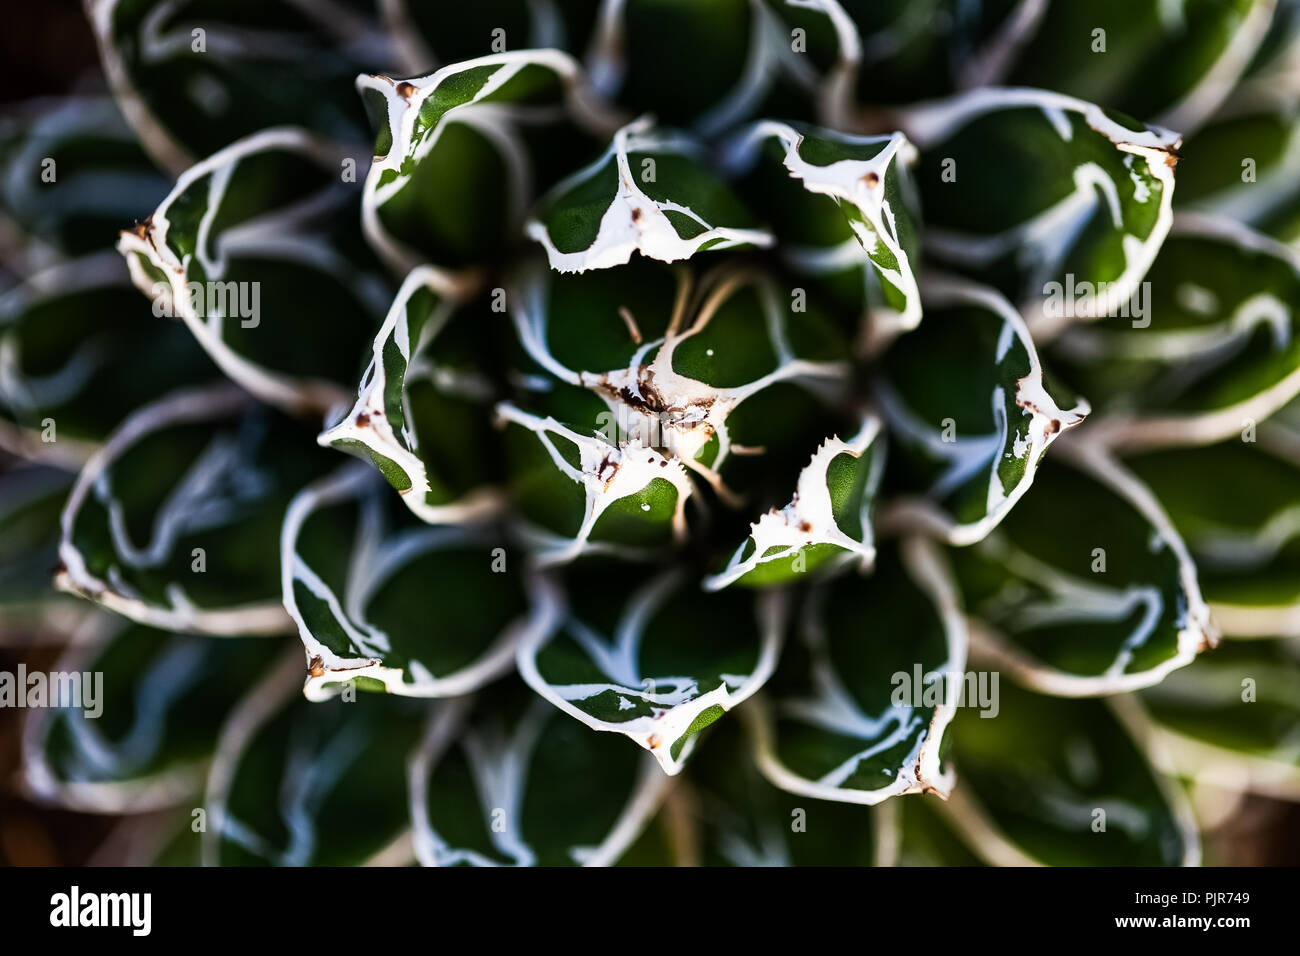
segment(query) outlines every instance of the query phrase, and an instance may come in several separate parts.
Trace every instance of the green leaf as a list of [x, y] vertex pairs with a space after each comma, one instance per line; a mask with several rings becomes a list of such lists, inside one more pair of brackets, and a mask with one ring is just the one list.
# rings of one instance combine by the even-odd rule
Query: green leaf
[[505, 403], [497, 410], [507, 429], [506, 438], [512, 473], [512, 489], [529, 546], [542, 566], [567, 562], [587, 552], [616, 553], [635, 556], [686, 538], [686, 504], [694, 490], [682, 465], [637, 441], [612, 446], [595, 428], [585, 433], [549, 417], [542, 418]]
[[[365, 182], [362, 225], [367, 239], [393, 269], [404, 272], [426, 262], [438, 268], [446, 281], [468, 286], [478, 280], [473, 268], [496, 256], [515, 235], [533, 198], [534, 170], [521, 124], [554, 124], [557, 116], [566, 114], [580, 127], [605, 133], [613, 123], [590, 96], [576, 61], [558, 49], [503, 52], [449, 65], [425, 76], [400, 81], [381, 75], [360, 77], [357, 85], [378, 126], [373, 162]], [[572, 131], [557, 127], [560, 135], [550, 136], [545, 149], [566, 155]]]
[[307, 127], [327, 136], [357, 140], [365, 131], [364, 114], [356, 103], [352, 85], [356, 73], [386, 59], [389, 54], [375, 24], [350, 5], [309, 0], [225, 0], [217, 7], [195, 0], [88, 0], [86, 7], [109, 85], [141, 142], [158, 164], [175, 174], [238, 139], [273, 125], [292, 124]]
[[1178, 206], [1218, 217], [1236, 220], [1288, 244], [1300, 238], [1300, 127], [1292, 95], [1279, 77], [1268, 74], [1238, 89], [1220, 112], [1188, 139], [1181, 152], [1184, 161], [1178, 175]]
[[780, 21], [779, 36], [788, 47], [800, 29], [797, 78], [812, 67], [824, 123], [842, 128], [859, 125], [873, 104], [907, 103], [943, 96], [955, 90], [999, 84], [1041, 17], [1046, 4], [1031, 0], [1011, 0], [974, 4], [958, 0], [767, 0], [767, 5]]
[[[353, 463], [305, 488], [288, 506], [281, 539], [284, 606], [296, 621], [305, 649], [309, 674], [304, 692], [309, 699], [322, 700], [340, 693], [348, 683], [407, 696], [442, 697], [468, 693], [509, 670], [519, 641], [547, 633], [555, 624], [557, 599], [519, 555], [511, 556], [504, 537], [489, 527], [469, 525], [426, 526], [405, 511], [371, 469]], [[429, 581], [438, 581], [438, 602], [430, 603]]]
[[995, 530], [975, 546], [950, 553], [970, 615], [973, 646], [1016, 680], [1044, 693], [1073, 697], [1115, 694], [1152, 685], [1217, 641], [1187, 548], [1150, 490], [1124, 468], [1091, 445], [1069, 442], [1040, 467], [1033, 487]]
[[292, 625], [280, 602], [279, 535], [282, 515], [291, 497], [328, 463], [328, 453], [315, 450], [305, 429], [254, 402], [236, 387], [227, 384], [177, 392], [131, 415], [80, 472], [63, 512], [57, 584], [141, 623], [160, 628], [216, 634], [285, 633]]
[[1262, 637], [1300, 634], [1300, 543], [1296, 539], [1296, 520], [1300, 512], [1300, 437], [1278, 423], [1268, 422], [1251, 441], [1232, 440], [1200, 448], [1157, 450], [1126, 459], [1126, 464], [1152, 490], [1183, 537], [1196, 564], [1200, 584], [1217, 625], [1227, 636]]
[[739, 728], [722, 727], [708, 735], [684, 782], [690, 787], [687, 805], [694, 811], [692, 823], [698, 831], [697, 865], [714, 866], [866, 866], [878, 864], [889, 849], [880, 810], [824, 800], [809, 800], [774, 787], [759, 772]]
[[428, 704], [384, 695], [360, 695], [357, 700], [310, 703], [297, 693], [302, 664], [295, 654], [245, 697], [224, 726], [206, 790], [207, 831], [203, 835], [202, 854], [204, 865], [350, 866], [371, 863], [405, 863], [411, 860], [407, 765], [417, 746], [422, 717], [428, 712]]
[[1067, 330], [1053, 349], [1053, 364], [1085, 393], [1105, 398], [1105, 404], [1093, 427], [1098, 439], [1125, 447], [1205, 444], [1229, 438], [1272, 414], [1300, 392], [1300, 253], [1234, 222], [1180, 213], [1173, 231], [1149, 275], [1144, 314], [1133, 318], [1112, 318]]
[[813, 301], [786, 294], [773, 274], [727, 263], [696, 277], [687, 267], [676, 272], [621, 266], [609, 276], [555, 277], [541, 269], [524, 270], [509, 297], [518, 335], [530, 359], [552, 380], [591, 391], [605, 404], [592, 420], [606, 440], [626, 453], [650, 447], [699, 476], [732, 504], [739, 502], [738, 492], [775, 479], [784, 495], [817, 446], [804, 436], [827, 434], [828, 404], [841, 396], [849, 370], [846, 348], [828, 316]]
[[25, 103], [0, 120], [0, 220], [23, 235], [19, 259], [26, 275], [57, 262], [61, 256], [83, 256], [111, 245], [123, 223], [157, 204], [169, 185], [144, 154], [111, 97], [71, 96], [55, 100], [42, 98]]
[[498, 438], [491, 426], [491, 401], [498, 389], [484, 368], [488, 363], [488, 344], [480, 333], [491, 317], [461, 307], [446, 297], [448, 290], [436, 270], [420, 266], [408, 275], [374, 341], [370, 363], [362, 377], [355, 402], [339, 421], [320, 435], [317, 442], [371, 461], [400, 494], [413, 513], [428, 522], [465, 520], [500, 509], [501, 494], [483, 485], [498, 477], [496, 463]]
[[[255, 676], [280, 653], [277, 643], [248, 637], [216, 642], [200, 636], [162, 632], [100, 613], [85, 622], [74, 646], [62, 656], [40, 684], [31, 683], [38, 674], [29, 672], [27, 686], [17, 689], [31, 707], [36, 686], [49, 696], [44, 706], [32, 709], [24, 729], [22, 782], [26, 790], [40, 800], [78, 811], [115, 814], [141, 812], [182, 803], [200, 791], [219, 725]], [[55, 697], [67, 694], [56, 707]]]
[[778, 33], [761, 0], [713, 0], [704, 4], [688, 0], [613, 0], [602, 5], [587, 60], [593, 84], [600, 93], [635, 113], [651, 111], [666, 123], [690, 126], [708, 137], [753, 116], [795, 59], [788, 38]]
[[1245, 789], [1294, 801], [1300, 793], [1300, 710], [1300, 656], [1295, 639], [1230, 641], [1141, 694], [1141, 703], [1159, 728], [1159, 741], [1176, 771], [1194, 780], [1236, 790]]
[[1201, 852], [1193, 818], [1176, 784], [1160, 776], [1147, 761], [1145, 736], [1120, 704], [1123, 700], [1069, 700], [1030, 693], [1007, 682], [1001, 685], [997, 716], [963, 713], [953, 726], [953, 749], [961, 782], [947, 804], [947, 815], [987, 861], [996, 865], [1117, 866], [1196, 865]]
[[881, 422], [873, 414], [865, 415], [858, 432], [846, 441], [833, 436], [824, 441], [801, 472], [791, 501], [781, 509], [773, 508], [751, 525], [750, 535], [733, 554], [724, 569], [703, 582], [706, 589], [715, 591], [735, 583], [761, 587], [791, 582], [804, 572], [855, 563], [864, 570], [869, 569], [876, 555], [871, 515], [885, 460], [884, 445], [879, 441]]
[[444, 65], [457, 63], [504, 50], [560, 49], [578, 55], [586, 49], [597, 18], [600, 0], [570, 0], [558, 5], [545, 0], [483, 0], [457, 8], [453, 17], [444, 7], [408, 0], [394, 0], [381, 5], [388, 30], [410, 73], [427, 72]]
[[0, 646], [19, 645], [46, 640], [65, 641], [75, 632], [90, 609], [83, 601], [59, 594], [53, 589], [52, 570], [58, 561], [59, 518], [68, 493], [76, 477], [75, 473], [42, 464], [4, 462], [0, 475]]
[[512, 680], [499, 683], [473, 698], [438, 703], [410, 766], [412, 820], [417, 858], [425, 865], [514, 866], [611, 865], [634, 841], [654, 814], [670, 783], [650, 758], [609, 735], [589, 732]]
[[[812, 127], [765, 121], [736, 137], [728, 147], [728, 165], [733, 173], [742, 173], [761, 210], [773, 220], [787, 260], [797, 272], [849, 281], [870, 266], [870, 285], [880, 300], [871, 317], [870, 337], [875, 340], [918, 325], [922, 310], [913, 261], [919, 259], [914, 188], [907, 166], [916, 160], [915, 150], [903, 135], [863, 137]], [[827, 215], [832, 204], [842, 215], [842, 222]]]
[[1049, 446], [1065, 431], [1081, 423], [1090, 410], [1087, 401], [1054, 396], [1025, 322], [1005, 298], [991, 289], [964, 281], [931, 278], [925, 282], [926, 322], [896, 340], [881, 362], [875, 393], [899, 452], [897, 469], [909, 487], [920, 487], [925, 495], [893, 502], [890, 513], [918, 523], [957, 546], [980, 540], [1002, 521], [1032, 484], [1039, 463]]
[[1062, 324], [1063, 316], [1043, 313], [1057, 282], [1077, 289], [1076, 313], [1084, 316], [1115, 315], [1139, 287], [1170, 228], [1178, 134], [1141, 124], [1081, 100], [1048, 91], [1024, 89], [986, 89], [900, 112], [896, 121], [922, 154], [916, 177], [926, 221], [926, 249], [936, 257], [997, 287], [1013, 301], [1032, 325], [1040, 320], [1048, 331]]
[[178, 387], [215, 377], [216, 371], [181, 324], [156, 317], [133, 289], [126, 267], [114, 252], [104, 251], [45, 269], [0, 297], [0, 349], [6, 369], [0, 380], [0, 447], [26, 458], [79, 468], [128, 412]]
[[1050, 2], [1010, 77], [1012, 84], [1050, 88], [1094, 102], [1106, 103], [1129, 114], [1183, 131], [1190, 131], [1216, 110], [1248, 65], [1268, 30], [1275, 6], [1272, 0], [1224, 0], [1220, 2], [1170, 5], [1159, 0], [1092, 0], [1088, 4]]
[[794, 794], [869, 806], [899, 794], [934, 792], [946, 796], [954, 783], [950, 770], [942, 766], [944, 733], [962, 698], [967, 636], [956, 593], [940, 551], [924, 538], [916, 537], [880, 551], [873, 574], [865, 579], [849, 572], [817, 586], [803, 615], [798, 643], [792, 642], [769, 693], [741, 713], [751, 718], [758, 767], [772, 783]]
[[691, 576], [677, 569], [656, 574], [638, 567], [605, 561], [573, 567], [565, 576], [565, 589], [574, 602], [564, 611], [558, 630], [536, 631], [521, 642], [517, 658], [520, 672], [532, 688], [560, 709], [595, 730], [622, 733], [653, 754], [666, 774], [679, 773], [694, 747], [696, 735], [757, 690], [773, 672], [784, 634], [785, 604], [781, 595], [756, 596], [740, 591], [708, 596]]
[[260, 399], [289, 411], [315, 416], [348, 399], [347, 386], [356, 380], [356, 360], [370, 341], [390, 300], [387, 280], [355, 228], [359, 190], [341, 175], [351, 158], [343, 149], [299, 129], [267, 130], [232, 145], [188, 170], [156, 211], [132, 231], [122, 233], [118, 245], [137, 287], [155, 301], [155, 311], [181, 318], [223, 372]]
[[771, 245], [771, 234], [757, 227], [752, 215], [701, 160], [699, 146], [685, 136], [654, 128], [648, 117], [620, 129], [602, 157], [556, 186], [525, 226], [526, 235], [544, 245], [551, 268], [561, 272], [581, 272], [626, 264], [634, 252], [666, 262], [689, 258], [701, 250]]

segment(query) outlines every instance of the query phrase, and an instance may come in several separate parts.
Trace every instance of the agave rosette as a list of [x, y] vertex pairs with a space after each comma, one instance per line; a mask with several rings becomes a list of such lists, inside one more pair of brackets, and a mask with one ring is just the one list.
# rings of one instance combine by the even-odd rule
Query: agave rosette
[[[0, 490], [0, 640], [62, 634], [68, 668], [104, 671], [111, 721], [60, 708], [28, 722], [21, 780], [32, 797], [88, 811], [174, 810], [146, 855], [151, 862], [470, 865], [1027, 863], [1188, 864], [1203, 856], [1188, 783], [1300, 796], [1295, 741], [1300, 350], [1296, 3], [1268, 0], [1216, 4], [1013, 2], [990, 5], [805, 0], [486, 2], [451, 15], [408, 0], [373, 5], [319, 0], [227, 5], [87, 2], [109, 93], [23, 107], [0, 130], [0, 257]], [[1202, 161], [1182, 187], [1181, 153]], [[57, 562], [53, 588], [29, 568]]]

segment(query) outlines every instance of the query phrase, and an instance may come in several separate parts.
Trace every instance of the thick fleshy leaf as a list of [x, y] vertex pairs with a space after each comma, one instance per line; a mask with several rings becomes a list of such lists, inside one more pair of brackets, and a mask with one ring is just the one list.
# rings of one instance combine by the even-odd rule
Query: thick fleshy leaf
[[1185, 161], [1178, 177], [1177, 207], [1239, 221], [1284, 242], [1293, 243], [1300, 238], [1300, 119], [1296, 107], [1296, 96], [1284, 77], [1269, 76], [1239, 90], [1211, 121], [1189, 138], [1181, 151]]
[[58, 561], [59, 523], [61, 511], [77, 473], [48, 465], [8, 461], [0, 457], [0, 646], [17, 645], [48, 641], [62, 643], [70, 641], [89, 613], [96, 613], [84, 601], [59, 593], [53, 588], [52, 571]]
[[497, 410], [506, 427], [512, 491], [531, 550], [542, 565], [561, 564], [589, 552], [610, 552], [635, 556], [686, 538], [686, 505], [693, 489], [684, 466], [636, 440], [614, 446], [595, 427], [585, 432], [564, 425], [551, 416], [542, 418], [505, 403]]
[[418, 744], [420, 728], [429, 704], [382, 695], [360, 695], [353, 701], [308, 702], [299, 694], [301, 662], [296, 653], [250, 691], [225, 723], [206, 786], [207, 829], [201, 842], [204, 865], [350, 866], [371, 863], [406, 863], [411, 859], [406, 767]]
[[1093, 429], [1098, 438], [1127, 447], [1205, 444], [1233, 437], [1279, 409], [1300, 392], [1300, 253], [1231, 221], [1181, 214], [1149, 275], [1144, 314], [1137, 318], [1112, 318], [1067, 330], [1053, 349], [1053, 367], [1086, 393], [1105, 400]]
[[[404, 272], [427, 262], [439, 268], [446, 280], [467, 284], [476, 280], [473, 269], [496, 256], [518, 231], [537, 184], [521, 124], [555, 123], [561, 107], [580, 126], [607, 133], [612, 122], [591, 99], [578, 64], [562, 51], [550, 49], [500, 53], [448, 65], [428, 75], [400, 81], [381, 75], [360, 77], [357, 85], [378, 126], [373, 163], [365, 181], [363, 228], [372, 245], [394, 269]], [[547, 150], [568, 157], [573, 133], [559, 127], [557, 135], [548, 138]]]
[[869, 569], [875, 557], [872, 511], [885, 460], [880, 420], [868, 413], [856, 434], [846, 441], [833, 436], [824, 441], [800, 473], [793, 498], [782, 509], [773, 508], [751, 525], [750, 535], [733, 554], [724, 569], [704, 581], [707, 590], [716, 590], [735, 583], [761, 587], [791, 582], [804, 572], [855, 562], [861, 569]]
[[351, 3], [326, 0], [224, 0], [217, 8], [196, 0], [87, 0], [86, 6], [109, 85], [144, 146], [159, 164], [177, 175], [193, 163], [244, 136], [280, 124], [302, 125], [328, 136], [359, 140], [365, 133], [364, 115], [351, 89], [357, 71], [387, 67], [391, 53], [376, 25]]
[[1248, 441], [1232, 439], [1216, 445], [1196, 448], [1158, 450], [1126, 459], [1127, 466], [1150, 487], [1183, 537], [1196, 564], [1200, 584], [1217, 625], [1225, 635], [1245, 637], [1300, 635], [1300, 543], [1297, 539], [1297, 519], [1300, 515], [1300, 434], [1269, 421]]
[[654, 128], [647, 117], [617, 131], [609, 148], [599, 159], [557, 185], [525, 226], [527, 235], [544, 245], [551, 268], [561, 272], [581, 272], [626, 264], [635, 252], [667, 263], [687, 258], [702, 250], [771, 245], [774, 237], [758, 227], [751, 213], [703, 163], [698, 145], [680, 134]]
[[547, 0], [480, 0], [456, 9], [454, 17], [444, 7], [416, 0], [387, 0], [379, 6], [387, 28], [408, 72], [413, 74], [429, 72], [443, 65], [453, 64], [507, 50], [560, 49], [578, 56], [585, 50], [595, 27], [600, 0], [566, 0], [560, 5]]
[[847, 573], [816, 586], [802, 615], [799, 641], [792, 641], [771, 690], [741, 714], [751, 718], [758, 767], [772, 783], [794, 794], [855, 804], [876, 804], [898, 794], [935, 793], [947, 796], [954, 780], [944, 763], [944, 733], [963, 697], [967, 637], [957, 595], [939, 548], [920, 536], [881, 550], [871, 577]]
[[181, 324], [154, 316], [132, 287], [126, 267], [114, 253], [106, 251], [52, 266], [0, 297], [0, 447], [27, 458], [79, 467], [128, 413], [177, 387], [217, 377], [217, 371]]
[[1051, 443], [1064, 431], [1081, 423], [1090, 410], [1087, 401], [1064, 398], [1048, 381], [1025, 322], [1006, 299], [992, 289], [967, 282], [932, 278], [925, 283], [926, 320], [919, 328], [898, 338], [883, 359], [875, 393], [898, 451], [895, 468], [906, 488], [919, 488], [925, 497], [909, 497], [892, 505], [899, 516], [921, 523], [952, 544], [965, 545], [981, 539], [1004, 518], [1032, 483], [1040, 460]]
[[316, 449], [307, 430], [251, 400], [245, 393], [228, 384], [177, 392], [136, 412], [111, 436], [80, 473], [63, 512], [57, 585], [142, 623], [161, 628], [217, 634], [276, 633], [293, 629], [281, 603], [278, 544], [282, 514], [293, 494], [331, 463], [328, 453]]
[[829, 317], [808, 298], [785, 292], [773, 274], [727, 264], [698, 276], [686, 266], [673, 271], [642, 263], [584, 277], [555, 276], [539, 268], [525, 269], [509, 298], [519, 337], [532, 361], [554, 381], [591, 390], [606, 405], [593, 424], [624, 451], [649, 445], [692, 471], [734, 503], [739, 492], [776, 478], [784, 495], [834, 418], [825, 405], [842, 395], [848, 374], [847, 349]]
[[1245, 71], [1269, 28], [1275, 0], [1224, 0], [1220, 2], [1171, 4], [1158, 0], [1091, 0], [1087, 3], [1049, 2], [1010, 76], [1010, 83], [1054, 89], [1183, 131], [1190, 131], [1210, 115], [1231, 91], [1237, 78]]
[[796, 36], [801, 44], [797, 76], [810, 69], [816, 77], [824, 123], [851, 128], [871, 105], [913, 102], [938, 97], [959, 89], [999, 84], [1048, 5], [1040, 0], [1002, 0], [973, 4], [958, 0], [766, 0], [781, 24], [779, 35], [788, 47]]
[[1143, 693], [1140, 701], [1158, 727], [1160, 743], [1176, 771], [1195, 780], [1229, 788], [1251, 790], [1293, 800], [1300, 797], [1300, 648], [1294, 638], [1256, 641], [1231, 641]]
[[1145, 736], [1115, 701], [1069, 700], [1036, 694], [1002, 682], [996, 717], [973, 713], [961, 714], [953, 726], [953, 751], [961, 781], [948, 802], [948, 815], [988, 862], [999, 865], [1099, 865], [1122, 866], [1196, 865], [1201, 852], [1193, 818], [1177, 785], [1158, 774], [1147, 760]]
[[704, 135], [713, 135], [754, 115], [794, 59], [788, 39], [775, 32], [762, 0], [713, 0], [707, 4], [686, 0], [603, 0], [587, 59], [593, 84], [600, 93], [635, 113], [650, 112], [669, 124], [691, 126]]
[[[519, 555], [510, 555], [503, 536], [489, 527], [466, 525], [426, 526], [400, 507], [391, 491], [370, 468], [354, 463], [307, 487], [289, 504], [281, 538], [284, 605], [297, 624], [306, 654], [308, 677], [304, 692], [309, 699], [322, 700], [341, 692], [346, 683], [408, 696], [441, 697], [467, 694], [510, 669], [519, 641], [542, 634], [554, 626], [558, 601]], [[438, 582], [437, 601], [430, 602], [430, 581]]]
[[0, 119], [0, 220], [23, 234], [19, 255], [23, 273], [31, 274], [65, 256], [82, 256], [111, 246], [123, 224], [154, 206], [166, 194], [168, 182], [143, 153], [113, 101], [107, 97], [87, 96], [33, 100]]
[[340, 147], [297, 129], [265, 130], [232, 145], [188, 170], [152, 216], [121, 236], [118, 245], [138, 288], [155, 300], [155, 308], [182, 319], [224, 373], [264, 401], [287, 410], [316, 416], [348, 399], [359, 361], [390, 300], [387, 279], [363, 242], [356, 224], [360, 188], [345, 177], [346, 163], [355, 161]]
[[371, 461], [400, 494], [411, 511], [425, 521], [459, 521], [498, 509], [502, 496], [484, 485], [500, 477], [496, 463], [498, 440], [491, 425], [491, 403], [497, 387], [485, 370], [489, 342], [482, 332], [492, 317], [459, 309], [435, 270], [421, 266], [407, 276], [373, 344], [371, 361], [362, 378], [355, 403], [339, 422], [320, 435], [317, 442]]
[[435, 866], [611, 865], [633, 843], [654, 814], [670, 783], [650, 758], [611, 735], [594, 733], [563, 715], [514, 680], [498, 683], [475, 697], [438, 703], [410, 766], [410, 793], [415, 851], [421, 864]]
[[881, 862], [889, 865], [922, 867], [949, 866], [981, 866], [985, 862], [977, 855], [972, 845], [975, 841], [956, 827], [943, 802], [931, 795], [887, 802], [874, 809], [880, 829], [892, 835], [892, 853], [884, 855]]
[[24, 728], [22, 783], [34, 797], [75, 810], [104, 813], [134, 813], [177, 804], [200, 792], [220, 723], [249, 686], [282, 650], [276, 642], [247, 637], [218, 642], [201, 636], [157, 631], [111, 615], [97, 614], [83, 625], [85, 632], [55, 665], [58, 681], [50, 678], [20, 689], [32, 707], [32, 686], [43, 687], [48, 698], [44, 705], [31, 711]]
[[822, 800], [811, 800], [776, 788], [759, 773], [740, 728], [722, 727], [709, 735], [683, 783], [689, 786], [687, 805], [693, 812], [691, 822], [698, 831], [695, 864], [709, 866], [877, 866], [888, 851], [888, 839], [881, 832], [881, 815], [876, 809]]
[[785, 629], [786, 607], [782, 594], [755, 596], [739, 590], [711, 596], [701, 589], [698, 581], [679, 569], [654, 574], [641, 567], [605, 561], [574, 566], [563, 578], [570, 601], [556, 630], [536, 631], [521, 642], [518, 657], [519, 671], [532, 688], [564, 712], [596, 730], [625, 734], [653, 755], [667, 774], [679, 773], [693, 749], [696, 735], [763, 686], [775, 667]]
[[[728, 167], [745, 178], [741, 182], [773, 223], [785, 257], [795, 271], [820, 276], [826, 281], [853, 286], [865, 283], [879, 303], [871, 311], [868, 344], [919, 324], [922, 307], [913, 263], [919, 259], [914, 188], [907, 166], [917, 159], [914, 148], [903, 135], [859, 137], [819, 128], [764, 121], [737, 137], [728, 148]], [[842, 214], [842, 223], [828, 215], [832, 205]]]
[[1075, 315], [1089, 317], [1116, 314], [1139, 287], [1171, 226], [1175, 154], [1181, 138], [1175, 133], [1146, 126], [1083, 101], [1050, 91], [988, 88], [900, 112], [896, 121], [922, 154], [916, 177], [925, 215], [927, 252], [996, 286], [1018, 306], [1032, 326], [1040, 320], [1048, 329], [1061, 323], [1062, 316], [1044, 313], [1045, 299], [1060, 282], [1078, 290]]
[[979, 543], [951, 554], [971, 622], [973, 645], [1015, 679], [1042, 692], [1064, 696], [1110, 695], [1154, 684], [1216, 641], [1187, 548], [1150, 490], [1124, 468], [1093, 447], [1068, 441], [1041, 466], [1033, 486], [998, 527]]

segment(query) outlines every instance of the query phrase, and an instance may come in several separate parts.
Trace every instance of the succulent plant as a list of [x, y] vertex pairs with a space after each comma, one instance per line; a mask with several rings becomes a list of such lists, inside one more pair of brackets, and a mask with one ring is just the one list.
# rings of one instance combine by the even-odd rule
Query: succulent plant
[[357, 0], [85, 0], [105, 84], [13, 111], [1, 132], [4, 292], [0, 302], [0, 590], [5, 638], [66, 641], [58, 672], [102, 675], [102, 714], [65, 705], [27, 714], [21, 779], [33, 797], [89, 812], [163, 814], [132, 847], [134, 862], [229, 864], [1186, 864], [1202, 859], [1196, 799], [1208, 789], [1300, 798], [1300, 556], [1300, 192], [1297, 188], [1300, 7], [1294, 0], [899, 2], [848, 0], [493, 0], [457, 6]]

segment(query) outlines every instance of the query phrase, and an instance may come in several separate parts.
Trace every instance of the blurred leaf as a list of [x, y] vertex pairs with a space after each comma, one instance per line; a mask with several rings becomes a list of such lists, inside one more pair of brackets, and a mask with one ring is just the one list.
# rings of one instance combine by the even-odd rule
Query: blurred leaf
[[231, 385], [181, 391], [137, 411], [125, 421], [80, 473], [63, 512], [57, 584], [134, 620], [159, 628], [217, 634], [278, 633], [293, 627], [280, 602], [279, 534], [282, 516], [291, 497], [329, 462], [327, 453], [312, 448], [309, 431], [257, 404]]
[[[59, 675], [58, 683], [47, 676], [50, 705], [32, 710], [24, 727], [22, 784], [38, 799], [83, 812], [122, 814], [180, 804], [200, 792], [219, 726], [239, 698], [281, 651], [278, 643], [258, 638], [234, 638], [218, 642], [201, 636], [162, 632], [107, 615], [98, 615], [86, 621], [87, 638], [61, 657], [51, 673]], [[55, 707], [55, 694], [79, 689]]]
[[1062, 699], [1035, 694], [1002, 682], [997, 716], [986, 719], [984, 714], [965, 713], [953, 724], [954, 752], [961, 781], [948, 805], [949, 816], [988, 861], [1000, 865], [1034, 863], [1058, 866], [1157, 866], [1196, 865], [1201, 851], [1193, 819], [1176, 784], [1159, 776], [1148, 763], [1142, 739], [1137, 739], [1107, 701]]
[[1144, 314], [1131, 318], [1110, 318], [1067, 330], [1052, 351], [1054, 367], [1087, 394], [1099, 397], [1099, 414], [1093, 430], [1098, 439], [1129, 447], [1206, 444], [1244, 433], [1300, 393], [1300, 253], [1234, 222], [1182, 214], [1149, 275]]
[[974, 546], [950, 553], [972, 623], [973, 646], [1020, 682], [1041, 692], [1073, 697], [1115, 694], [1152, 685], [1214, 644], [1216, 639], [1186, 546], [1150, 491], [1120, 465], [1086, 446], [1067, 445], [1040, 467], [1035, 483], [997, 529]]
[[[309, 699], [322, 700], [339, 693], [347, 684], [408, 696], [440, 697], [466, 694], [509, 670], [519, 640], [546, 634], [555, 624], [557, 600], [518, 555], [511, 555], [503, 536], [490, 527], [466, 525], [427, 526], [412, 517], [371, 470], [356, 463], [310, 485], [296, 496], [287, 510], [281, 543], [285, 606], [297, 624], [306, 653], [309, 674], [304, 692]], [[430, 581], [438, 582], [439, 601], [430, 604]]]
[[670, 783], [649, 757], [610, 735], [591, 732], [532, 694], [520, 682], [509, 679], [479, 694], [474, 700], [460, 699], [438, 704], [410, 767], [412, 814], [416, 855], [425, 866], [516, 866], [611, 865], [634, 842], [656, 810]]

